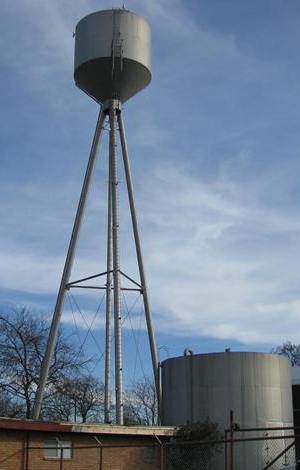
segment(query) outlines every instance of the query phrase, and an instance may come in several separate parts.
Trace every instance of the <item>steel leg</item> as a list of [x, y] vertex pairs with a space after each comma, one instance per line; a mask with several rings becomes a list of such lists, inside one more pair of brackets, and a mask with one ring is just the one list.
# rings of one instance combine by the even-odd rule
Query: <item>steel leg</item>
[[144, 307], [148, 332], [154, 377], [156, 386], [157, 397], [159, 404], [161, 399], [161, 394], [158, 373], [158, 355], [155, 337], [153, 327], [146, 279], [143, 260], [141, 244], [138, 225], [137, 215], [134, 198], [131, 170], [129, 158], [122, 112], [118, 112], [118, 120], [121, 144], [126, 178], [130, 209], [132, 221], [134, 236], [137, 257], [140, 277], [142, 287]]
[[95, 165], [96, 157], [99, 144], [102, 133], [105, 115], [101, 108], [99, 114], [86, 172], [78, 206], [65, 264], [60, 286], [54, 313], [49, 334], [47, 345], [41, 368], [41, 373], [36, 395], [33, 413], [33, 418], [38, 419], [40, 414], [43, 398], [50, 367], [57, 340], [58, 331], [63, 307], [66, 289], [66, 285], [68, 284], [73, 263], [77, 243], [81, 224], [83, 217], [92, 176]]

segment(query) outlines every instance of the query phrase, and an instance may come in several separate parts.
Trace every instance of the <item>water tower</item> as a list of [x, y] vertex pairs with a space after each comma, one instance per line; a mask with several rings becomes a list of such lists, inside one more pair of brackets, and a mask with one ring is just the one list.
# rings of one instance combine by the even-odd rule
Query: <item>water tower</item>
[[[151, 80], [151, 33], [149, 25], [145, 19], [125, 9], [113, 9], [93, 13], [83, 18], [77, 25], [75, 35], [75, 66], [74, 77], [76, 85], [100, 105], [100, 110], [85, 176], [66, 259], [41, 371], [34, 409], [34, 418], [38, 419], [41, 409], [42, 401], [57, 337], [66, 291], [81, 282], [105, 275], [106, 303], [105, 389], [105, 421], [110, 422], [110, 374], [111, 366], [112, 310], [114, 315], [116, 422], [123, 425], [123, 378], [120, 292], [122, 288], [122, 276], [133, 283], [132, 290], [139, 290], [142, 295], [151, 352], [153, 370], [158, 396], [159, 391], [157, 350], [153, 328], [136, 211], [131, 172], [122, 113], [122, 104], [147, 86]], [[74, 281], [70, 280], [72, 266], [96, 160], [97, 152], [106, 120], [109, 124], [108, 192], [107, 201], [107, 255], [105, 272]], [[133, 279], [121, 269], [119, 255], [119, 227], [117, 134], [119, 134], [122, 152], [139, 273], [139, 282]]]

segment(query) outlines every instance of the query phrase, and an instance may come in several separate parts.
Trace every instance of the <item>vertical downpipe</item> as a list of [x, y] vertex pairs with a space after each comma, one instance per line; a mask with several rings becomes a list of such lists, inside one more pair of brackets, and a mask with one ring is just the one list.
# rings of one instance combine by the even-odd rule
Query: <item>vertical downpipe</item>
[[234, 470], [234, 414], [233, 410], [230, 410], [230, 470]]

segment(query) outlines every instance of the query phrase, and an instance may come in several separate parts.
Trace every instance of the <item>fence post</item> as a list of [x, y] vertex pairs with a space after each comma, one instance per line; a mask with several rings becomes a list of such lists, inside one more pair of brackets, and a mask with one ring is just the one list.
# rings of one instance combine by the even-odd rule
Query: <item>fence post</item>
[[60, 450], [60, 470], [63, 470], [63, 448], [61, 445]]
[[29, 432], [26, 432], [26, 437], [24, 442], [23, 465], [23, 470], [28, 470], [29, 462]]
[[233, 410], [230, 410], [230, 470], [234, 470], [234, 415]]
[[103, 462], [103, 448], [104, 447], [100, 446], [99, 463], [99, 470], [102, 470]]
[[164, 447], [162, 441], [160, 444], [160, 470], [164, 470]]

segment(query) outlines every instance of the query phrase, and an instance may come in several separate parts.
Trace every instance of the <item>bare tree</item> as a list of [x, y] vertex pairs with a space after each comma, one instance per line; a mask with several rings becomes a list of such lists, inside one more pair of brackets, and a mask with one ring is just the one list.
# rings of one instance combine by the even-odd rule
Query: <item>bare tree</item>
[[17, 418], [22, 417], [23, 413], [23, 406], [19, 403], [13, 400], [11, 396], [6, 392], [4, 392], [0, 390], [0, 416], [2, 417], [6, 417]]
[[155, 384], [150, 377], [143, 377], [145, 378], [133, 382], [131, 389], [127, 391], [125, 398], [125, 416], [129, 423], [127, 424], [134, 424], [155, 425], [157, 421], [157, 404]]
[[[48, 324], [25, 308], [0, 314], [0, 414], [13, 417], [31, 417], [43, 356], [48, 335]], [[103, 420], [103, 407], [104, 385], [94, 377], [86, 373], [86, 366], [90, 361], [85, 359], [80, 348], [72, 343], [60, 331], [52, 363], [50, 369], [46, 391], [43, 404], [42, 415], [44, 419], [87, 422]], [[157, 407], [155, 387], [151, 378], [147, 377], [133, 382], [131, 388], [126, 392], [124, 406], [125, 420], [127, 424], [136, 424], [155, 425], [157, 418]]]
[[101, 421], [103, 418], [104, 385], [91, 375], [78, 375], [72, 378], [67, 378], [58, 385], [55, 393], [48, 403], [48, 414], [54, 418], [55, 414], [64, 419], [83, 422], [92, 421]]
[[129, 426], [136, 425], [140, 425], [144, 424], [144, 423], [141, 417], [137, 412], [132, 401], [133, 401], [131, 395], [130, 396], [127, 390], [125, 393], [123, 405], [124, 405], [123, 411], [123, 415], [124, 425]]
[[[27, 418], [31, 417], [33, 404], [39, 377], [40, 369], [48, 334], [48, 326], [46, 322], [33, 315], [27, 308], [22, 309], [0, 314], [0, 391], [12, 400], [16, 404], [23, 407], [23, 415]], [[48, 389], [45, 396], [45, 402], [59, 384], [64, 381], [67, 376], [81, 371], [83, 367], [87, 362], [83, 357], [81, 352], [63, 336], [60, 331], [53, 359], [50, 369], [48, 380]]]
[[43, 419], [53, 421], [75, 421], [74, 412], [74, 408], [73, 403], [69, 396], [65, 393], [63, 393], [63, 382], [56, 385], [53, 389], [53, 393], [49, 395], [48, 399], [44, 402], [43, 411]]
[[103, 412], [104, 396], [104, 385], [95, 378], [90, 375], [88, 376], [84, 376], [76, 380], [76, 392], [74, 398], [74, 402], [80, 415], [82, 422], [99, 420], [99, 416], [102, 410]]
[[300, 345], [298, 345], [294, 344], [289, 341], [288, 341], [279, 346], [272, 350], [272, 353], [282, 355], [288, 358], [290, 362], [292, 367], [300, 365]]

